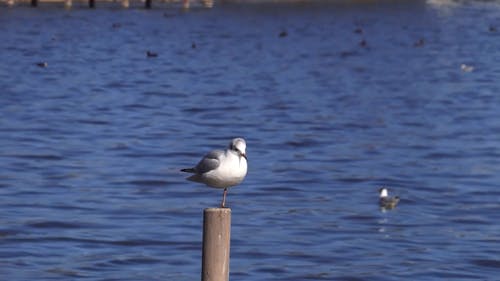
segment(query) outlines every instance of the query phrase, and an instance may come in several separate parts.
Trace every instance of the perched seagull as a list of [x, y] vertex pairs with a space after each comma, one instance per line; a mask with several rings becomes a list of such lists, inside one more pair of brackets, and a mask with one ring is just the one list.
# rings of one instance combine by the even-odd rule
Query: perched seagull
[[389, 197], [388, 194], [388, 189], [385, 187], [383, 187], [379, 189], [379, 204], [382, 209], [391, 209], [395, 208], [398, 203], [400, 199], [398, 196], [393, 197]]
[[240, 184], [246, 176], [247, 170], [246, 141], [242, 138], [234, 138], [230, 143], [228, 148], [224, 151], [220, 150], [214, 150], [205, 155], [196, 166], [192, 168], [183, 169], [180, 171], [194, 174], [186, 178], [186, 179], [191, 181], [203, 183], [214, 188], [222, 188], [224, 189], [221, 207], [224, 208], [228, 188]]

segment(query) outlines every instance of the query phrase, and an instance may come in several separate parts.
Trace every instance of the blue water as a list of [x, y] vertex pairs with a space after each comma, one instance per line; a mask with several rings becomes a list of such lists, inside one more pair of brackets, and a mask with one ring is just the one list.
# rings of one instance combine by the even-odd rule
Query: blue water
[[[186, 181], [179, 169], [194, 165], [203, 154], [214, 148], [224, 148], [232, 137], [243, 136], [248, 142], [249, 172], [243, 184], [230, 190], [227, 203], [232, 209], [231, 280], [500, 280], [500, 261], [500, 4], [496, 2], [445, 2], [441, 4], [420, 2], [375, 4], [217, 5], [211, 10], [196, 8], [185, 12], [174, 6], [121, 9], [117, 3], [91, 10], [81, 6], [66, 11], [59, 5], [42, 4], [37, 8], [0, 6], [0, 274], [1, 280], [200, 280], [202, 210], [220, 204], [221, 191]], [[379, 211], [377, 189], [384, 184], [403, 199], [394, 211]], [[462, 63], [475, 68], [471, 72], [461, 71]], [[156, 52], [158, 57], [146, 57], [146, 51]], [[36, 65], [47, 61], [45, 69]]]

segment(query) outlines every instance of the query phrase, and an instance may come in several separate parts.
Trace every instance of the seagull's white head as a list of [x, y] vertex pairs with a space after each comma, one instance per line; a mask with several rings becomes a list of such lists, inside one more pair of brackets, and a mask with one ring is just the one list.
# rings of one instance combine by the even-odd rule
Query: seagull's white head
[[389, 197], [388, 196], [388, 189], [384, 187], [382, 187], [382, 189], [381, 187], [379, 191], [380, 197], [381, 198]]
[[234, 151], [246, 159], [247, 159], [246, 154], [246, 143], [244, 139], [242, 138], [234, 138], [231, 142], [228, 148]]

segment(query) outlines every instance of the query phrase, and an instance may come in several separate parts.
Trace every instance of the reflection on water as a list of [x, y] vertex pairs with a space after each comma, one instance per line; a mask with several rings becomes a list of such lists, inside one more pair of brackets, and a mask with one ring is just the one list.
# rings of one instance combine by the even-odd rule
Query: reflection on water
[[[498, 3], [467, 2], [444, 7], [423, 2], [347, 5], [322, 4], [276, 5], [216, 5], [215, 9], [183, 12], [172, 9], [63, 9], [51, 7], [1, 9], [0, 126], [0, 273], [10, 280], [192, 280], [200, 277], [202, 208], [218, 205], [221, 191], [186, 182], [178, 169], [189, 165], [214, 146], [223, 148], [232, 137], [244, 136], [248, 142], [249, 173], [242, 185], [230, 190], [227, 203], [233, 210], [231, 278], [250, 280], [364, 280], [493, 279], [498, 275], [500, 194], [498, 187], [500, 162], [498, 60]], [[383, 184], [402, 198], [396, 210], [379, 212], [378, 189]], [[461, 69], [461, 64], [474, 67], [469, 73]]]

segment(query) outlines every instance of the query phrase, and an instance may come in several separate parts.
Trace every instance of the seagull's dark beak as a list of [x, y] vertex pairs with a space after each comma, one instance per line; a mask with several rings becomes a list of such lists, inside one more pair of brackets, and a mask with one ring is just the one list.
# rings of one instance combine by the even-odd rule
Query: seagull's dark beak
[[247, 157], [245, 153], [244, 153], [239, 154], [243, 157], [248, 161]]

